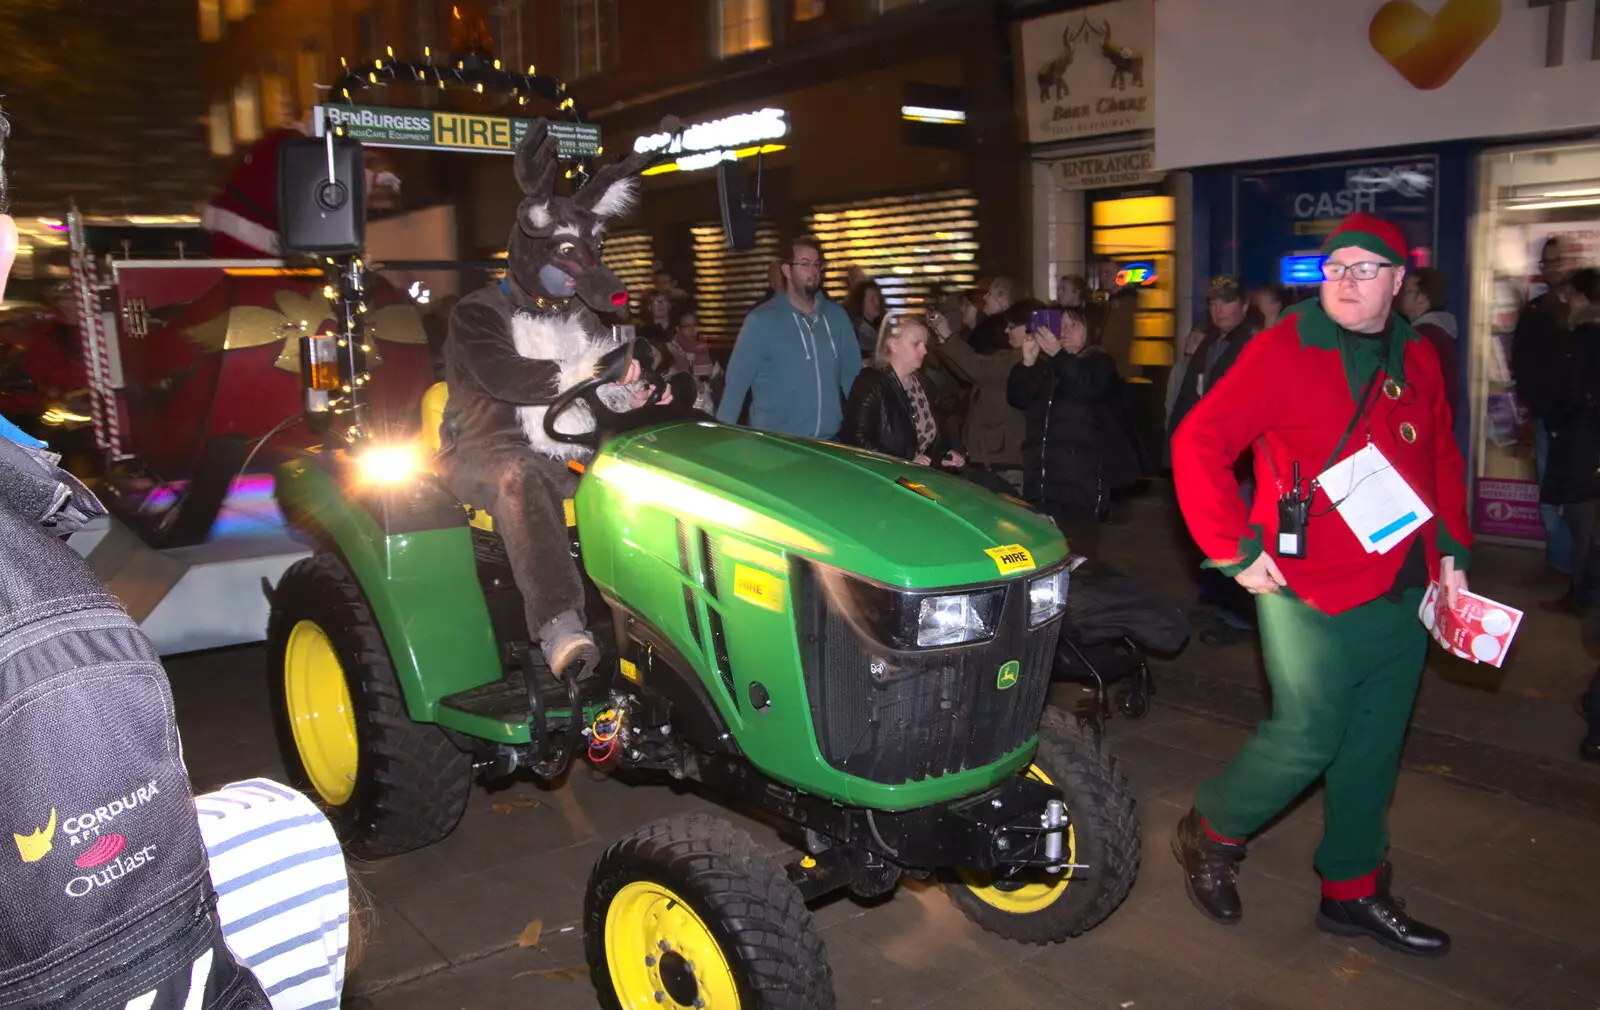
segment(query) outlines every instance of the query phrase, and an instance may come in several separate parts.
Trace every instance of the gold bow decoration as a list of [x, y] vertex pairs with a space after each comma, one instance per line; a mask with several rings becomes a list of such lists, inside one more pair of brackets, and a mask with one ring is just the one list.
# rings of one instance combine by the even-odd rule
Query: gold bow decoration
[[[289, 289], [275, 292], [276, 308], [232, 305], [227, 312], [184, 330], [190, 340], [208, 353], [257, 347], [279, 341], [284, 343], [274, 367], [298, 374], [300, 370], [300, 336], [320, 331], [323, 324], [334, 318], [334, 312], [327, 299], [319, 293], [308, 296]], [[366, 328], [374, 342], [370, 363], [375, 367], [383, 362], [374, 341], [421, 345], [427, 340], [420, 315], [413, 304], [396, 303], [365, 313]]]

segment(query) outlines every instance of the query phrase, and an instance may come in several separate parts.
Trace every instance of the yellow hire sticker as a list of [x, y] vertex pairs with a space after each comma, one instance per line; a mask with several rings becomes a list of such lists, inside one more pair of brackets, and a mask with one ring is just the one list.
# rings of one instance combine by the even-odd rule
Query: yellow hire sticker
[[780, 579], [766, 572], [743, 565], [736, 565], [734, 573], [734, 591], [737, 598], [764, 608], [775, 611], [781, 611], [784, 606], [784, 584]]
[[1000, 573], [1004, 575], [1033, 569], [1035, 564], [1028, 550], [1022, 546], [1013, 544], [988, 549], [984, 552], [994, 560]]

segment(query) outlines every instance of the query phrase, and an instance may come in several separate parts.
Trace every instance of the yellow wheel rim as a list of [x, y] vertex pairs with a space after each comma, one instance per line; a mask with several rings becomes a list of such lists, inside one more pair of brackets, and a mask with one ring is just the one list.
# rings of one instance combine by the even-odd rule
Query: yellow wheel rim
[[[995, 883], [987, 872], [961, 870], [958, 875], [962, 882], [978, 899], [1004, 912], [1019, 915], [1033, 914], [1044, 910], [1066, 893], [1073, 871], [1064, 868], [1059, 875], [1047, 875], [1037, 871], [1036, 875], [1047, 879]], [[1075, 827], [1069, 824], [1066, 836], [1066, 862], [1077, 863]], [[1053, 782], [1037, 764], [1031, 764], [1024, 774], [1029, 778], [1048, 784]]]
[[724, 953], [699, 915], [671, 890], [656, 882], [640, 880], [625, 885], [611, 901], [604, 925], [605, 952], [612, 984], [622, 1010], [668, 1007], [701, 1008], [708, 1010], [739, 1010], [738, 989]]
[[284, 665], [286, 708], [297, 751], [313, 787], [327, 803], [337, 807], [347, 802], [354, 791], [358, 766], [358, 748], [353, 708], [342, 664], [325, 632], [313, 621], [303, 620], [292, 629], [287, 643]]

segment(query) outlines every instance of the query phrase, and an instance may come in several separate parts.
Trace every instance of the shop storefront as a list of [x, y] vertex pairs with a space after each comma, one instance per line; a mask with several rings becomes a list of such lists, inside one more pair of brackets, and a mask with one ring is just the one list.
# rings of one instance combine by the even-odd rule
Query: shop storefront
[[[1549, 236], [1566, 236], [1574, 266], [1600, 262], [1600, 144], [1584, 140], [1600, 129], [1600, 65], [1592, 46], [1595, 12], [1558, 5], [1457, 4], [1472, 29], [1451, 49], [1429, 35], [1406, 35], [1393, 21], [1395, 5], [1373, 0], [1341, 5], [1282, 4], [1261, 0], [1166, 0], [1156, 8], [1156, 44], [1169, 55], [1162, 64], [1164, 101], [1157, 109], [1156, 164], [1194, 172], [1193, 278], [1238, 271], [1251, 286], [1277, 281], [1313, 295], [1320, 276], [1320, 237], [1345, 213], [1361, 209], [1396, 221], [1413, 249], [1410, 266], [1439, 268], [1449, 284], [1448, 310], [1458, 319], [1457, 364], [1462, 384], [1457, 431], [1468, 459], [1475, 527], [1480, 535], [1536, 544], [1543, 538], [1532, 427], [1517, 396], [1509, 364], [1511, 336], [1528, 300], [1545, 289], [1539, 254]], [[1259, 81], [1275, 81], [1279, 100], [1259, 102]], [[1216, 67], [1249, 65], [1250, 74], [1217, 74]], [[1284, 45], [1284, 39], [1311, 39], [1318, 45]]]
[[[679, 104], [688, 129], [678, 146], [666, 148], [666, 160], [648, 173], [639, 207], [617, 231], [631, 243], [624, 255], [616, 237], [608, 239], [607, 260], [658, 261], [696, 299], [702, 331], [715, 346], [730, 347], [747, 312], [769, 293], [772, 264], [782, 255], [781, 241], [806, 233], [820, 238], [827, 263], [825, 291], [842, 301], [851, 276], [863, 272], [880, 283], [890, 309], [921, 307], [936, 290], [969, 287], [978, 279], [980, 255], [978, 195], [968, 169], [963, 78], [967, 63], [954, 55], [931, 57], [787, 91], [764, 93], [743, 103], [695, 109], [692, 95]], [[721, 223], [717, 165], [737, 161], [752, 196], [759, 162], [765, 215], [756, 222], [753, 249], [730, 250]], [[642, 150], [668, 144], [662, 134], [616, 132], [605, 141]]]
[[1031, 161], [1033, 256], [1029, 285], [1037, 298], [1054, 300], [1061, 277], [1083, 277], [1098, 302], [1118, 290], [1135, 292], [1131, 341], [1116, 341], [1121, 371], [1134, 383], [1161, 386], [1172, 356], [1181, 282], [1177, 266], [1179, 219], [1185, 199], [1180, 179], [1155, 170], [1152, 132], [1155, 121], [1152, 0], [1122, 0], [1034, 18], [1017, 26], [1017, 113]]

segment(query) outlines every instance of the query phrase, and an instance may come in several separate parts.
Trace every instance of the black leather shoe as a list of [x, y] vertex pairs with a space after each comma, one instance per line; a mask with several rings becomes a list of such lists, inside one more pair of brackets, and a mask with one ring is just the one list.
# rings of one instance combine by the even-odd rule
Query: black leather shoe
[[1185, 870], [1187, 892], [1191, 901], [1202, 914], [1223, 925], [1236, 925], [1241, 919], [1242, 907], [1236, 886], [1238, 863], [1245, 857], [1245, 845], [1216, 842], [1206, 834], [1202, 818], [1198, 810], [1192, 809], [1177, 825], [1172, 844], [1174, 854]]
[[1387, 863], [1380, 871], [1377, 893], [1369, 897], [1346, 901], [1323, 898], [1316, 919], [1317, 927], [1324, 932], [1347, 937], [1368, 936], [1389, 949], [1412, 956], [1441, 957], [1449, 952], [1451, 943], [1448, 933], [1414, 919], [1405, 910], [1404, 901], [1390, 895], [1388, 885], [1390, 870]]
[[1593, 763], [1600, 764], [1600, 743], [1593, 743], [1585, 742], [1580, 745], [1579, 751], [1579, 755], [1582, 760]]

